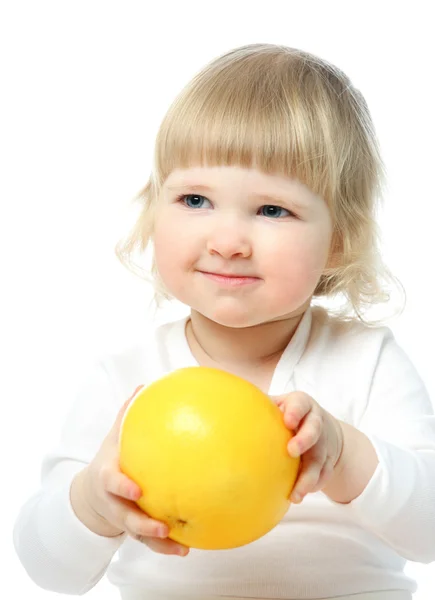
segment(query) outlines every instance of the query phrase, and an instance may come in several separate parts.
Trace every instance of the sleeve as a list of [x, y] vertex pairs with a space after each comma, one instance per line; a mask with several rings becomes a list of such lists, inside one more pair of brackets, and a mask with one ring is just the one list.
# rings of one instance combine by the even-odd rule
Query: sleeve
[[70, 488], [73, 477], [91, 461], [115, 421], [119, 408], [114, 388], [111, 384], [108, 373], [102, 361], [95, 361], [79, 383], [56, 447], [42, 459], [40, 488], [21, 508], [14, 524], [13, 539], [16, 552], [20, 561], [30, 578], [41, 588], [56, 592], [74, 595], [82, 595], [94, 586], [104, 575], [114, 555], [125, 539], [126, 534], [112, 538], [103, 537], [91, 531], [76, 517], [70, 502]]
[[386, 329], [371, 383], [366, 408], [358, 427], [371, 441], [376, 451], [379, 462], [371, 479], [362, 493], [350, 503], [341, 506], [352, 514], [365, 528], [370, 530], [406, 559], [426, 564], [435, 561], [435, 419], [433, 407], [426, 388], [410, 359], [396, 342], [390, 330]]

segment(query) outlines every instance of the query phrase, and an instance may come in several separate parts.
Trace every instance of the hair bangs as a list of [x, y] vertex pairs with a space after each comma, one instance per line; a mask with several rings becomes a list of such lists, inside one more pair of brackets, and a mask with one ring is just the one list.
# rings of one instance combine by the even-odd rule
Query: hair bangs
[[[300, 87], [285, 81], [289, 69], [282, 69], [277, 72], [266, 68], [267, 62], [241, 60], [228, 66], [217, 75], [216, 69], [211, 68], [185, 88], [171, 107], [162, 123], [156, 139], [155, 154], [155, 176], [160, 186], [174, 169], [196, 166], [239, 166], [245, 168], [256, 168], [267, 174], [278, 174], [297, 179], [328, 201], [333, 197], [335, 192], [334, 183], [338, 178], [337, 173], [332, 173], [337, 162], [331, 154], [331, 133], [329, 121], [318, 114], [318, 103], [313, 102], [313, 90], [319, 89], [314, 82], [305, 82], [306, 94], [301, 98]], [[298, 74], [303, 79], [308, 72]]]

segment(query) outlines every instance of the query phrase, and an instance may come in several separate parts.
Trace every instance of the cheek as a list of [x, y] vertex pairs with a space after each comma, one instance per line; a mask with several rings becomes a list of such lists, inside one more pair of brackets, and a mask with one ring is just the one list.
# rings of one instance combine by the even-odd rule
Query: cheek
[[153, 237], [154, 255], [155, 262], [160, 275], [165, 282], [170, 274], [171, 274], [174, 256], [176, 256], [178, 251], [178, 238], [175, 234], [175, 229], [173, 224], [171, 221], [162, 217], [156, 220]]
[[308, 280], [317, 279], [319, 278], [326, 264], [328, 256], [328, 247], [327, 242], [320, 239], [313, 240], [305, 240], [296, 253], [295, 268], [301, 276], [305, 276]]
[[176, 220], [172, 218], [170, 212], [166, 209], [160, 209], [155, 219], [154, 226], [154, 236], [155, 244], [158, 244], [160, 247], [166, 243], [170, 240], [175, 232], [176, 226]]
[[278, 286], [285, 294], [296, 285], [302, 289], [307, 288], [315, 288], [327, 261], [329, 246], [329, 239], [327, 233], [311, 233], [304, 230], [301, 235], [294, 235], [290, 243], [287, 238], [274, 243], [274, 252], [269, 254], [266, 268], [275, 280]]
[[162, 214], [160, 218], [156, 219], [153, 238], [154, 254], [154, 258], [156, 266], [162, 280], [169, 291], [175, 294], [179, 293], [180, 287], [183, 287], [183, 274], [194, 264], [196, 257], [195, 255], [187, 228], [183, 226], [182, 220], [174, 218], [170, 218], [171, 215]]
[[182, 212], [177, 211], [175, 207], [169, 206], [160, 210], [155, 220], [154, 231], [154, 245], [160, 249], [166, 249], [167, 246], [181, 248], [187, 248], [192, 241], [194, 231], [191, 223]]

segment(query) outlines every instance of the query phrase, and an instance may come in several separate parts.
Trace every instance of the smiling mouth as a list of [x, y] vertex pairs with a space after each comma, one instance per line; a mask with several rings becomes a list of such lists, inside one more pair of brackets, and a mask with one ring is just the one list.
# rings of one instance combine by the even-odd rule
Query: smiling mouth
[[218, 283], [222, 285], [233, 286], [247, 285], [260, 282], [260, 278], [251, 276], [237, 275], [221, 274], [202, 271], [198, 271], [203, 275], [209, 279]]

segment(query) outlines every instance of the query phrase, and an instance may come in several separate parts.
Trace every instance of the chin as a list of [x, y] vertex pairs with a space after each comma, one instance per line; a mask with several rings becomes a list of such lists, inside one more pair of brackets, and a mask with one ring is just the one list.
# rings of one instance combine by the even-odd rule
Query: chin
[[223, 311], [204, 311], [197, 309], [201, 314], [208, 319], [221, 326], [230, 328], [239, 329], [251, 327], [258, 325], [269, 319], [265, 318], [259, 318], [257, 313], [255, 318], [251, 315], [244, 313], [237, 312], [233, 310]]

